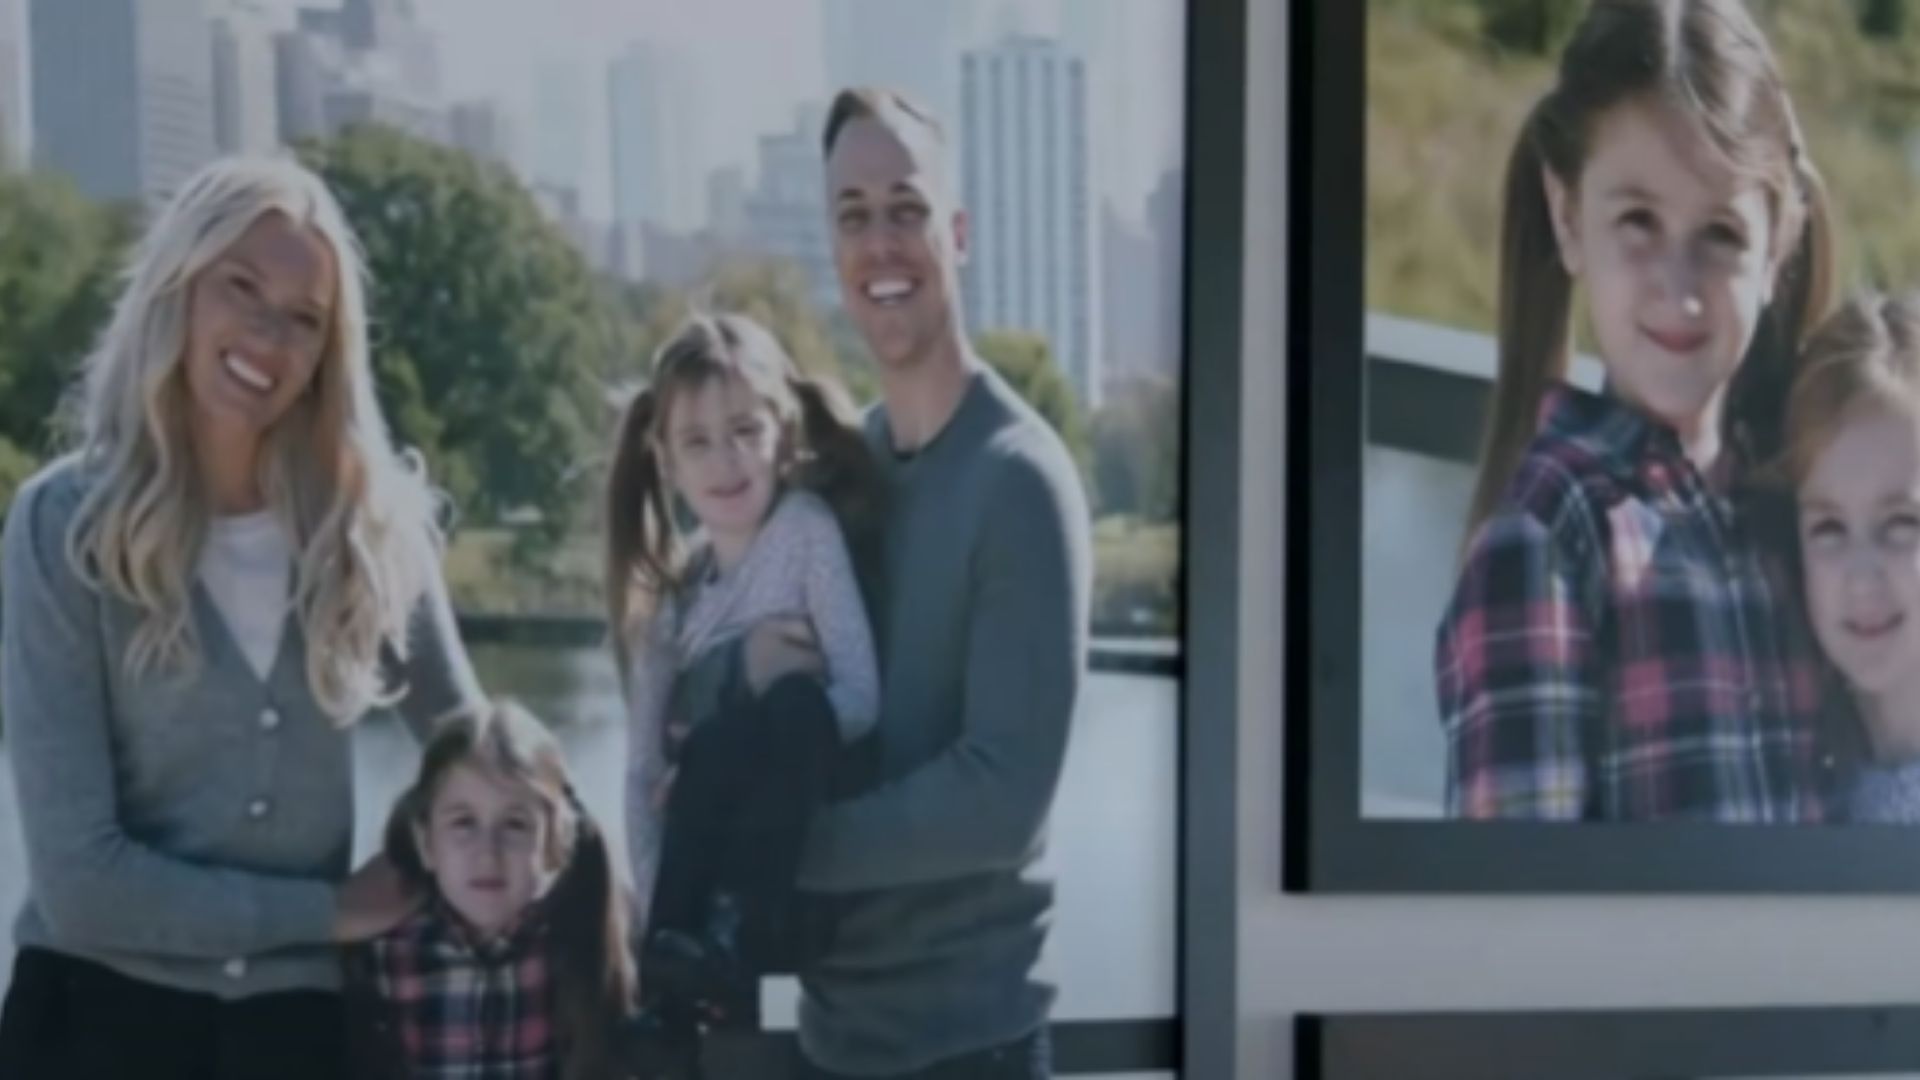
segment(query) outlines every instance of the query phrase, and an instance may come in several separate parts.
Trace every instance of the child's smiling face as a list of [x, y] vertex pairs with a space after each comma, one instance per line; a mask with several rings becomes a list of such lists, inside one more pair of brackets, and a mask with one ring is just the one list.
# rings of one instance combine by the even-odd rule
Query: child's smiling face
[[1822, 648], [1858, 693], [1872, 699], [1920, 687], [1920, 421], [1905, 411], [1875, 405], [1853, 413], [1815, 458], [1799, 488], [1799, 516], [1809, 614]]

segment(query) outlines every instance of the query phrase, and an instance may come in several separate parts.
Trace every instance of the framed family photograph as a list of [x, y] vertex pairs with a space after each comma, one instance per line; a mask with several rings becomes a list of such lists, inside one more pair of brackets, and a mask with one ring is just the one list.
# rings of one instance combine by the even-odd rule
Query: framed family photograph
[[1302, 1080], [1760, 1080], [1907, 1080], [1920, 1076], [1920, 1011], [1908, 1008], [1804, 1008], [1306, 1015], [1296, 1019], [1296, 1075]]
[[1920, 185], [1920, 28], [1903, 5], [1789, 0], [1515, 0], [1302, 2], [1293, 6], [1289, 468], [1290, 558], [1287, 885], [1291, 889], [1385, 891], [1907, 891], [1920, 882], [1920, 524], [1919, 219], [1910, 210]]
[[553, 0], [0, 0], [0, 909], [0, 1075], [215, 1076], [215, 1056], [247, 1074], [403, 1076], [424, 1070], [636, 1077], [910, 1075], [1169, 1077], [1187, 1066], [1186, 1014], [1231, 987], [1231, 959], [1199, 942], [1219, 896], [1187, 886], [1199, 851], [1185, 800], [1232, 756], [1184, 718], [1231, 708], [1232, 560], [1190, 575], [1190, 553], [1235, 550], [1245, 0]]

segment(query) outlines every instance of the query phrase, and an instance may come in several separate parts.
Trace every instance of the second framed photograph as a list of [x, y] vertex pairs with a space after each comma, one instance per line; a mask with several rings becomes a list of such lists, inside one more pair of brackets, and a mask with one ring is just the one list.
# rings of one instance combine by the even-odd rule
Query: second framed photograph
[[1296, 1020], [1296, 1076], [1302, 1080], [1799, 1080], [1913, 1080], [1920, 1075], [1920, 1011], [1903, 1008], [1781, 1008], [1777, 1009], [1720, 1009], [1309, 1015]]
[[1920, 70], [1920, 29], [1881, 5], [1713, 0], [1302, 3], [1294, 5], [1289, 462], [1291, 516], [1287, 885], [1295, 889], [1381, 891], [1907, 891], [1920, 883], [1920, 662], [1920, 229], [1920, 100], [1905, 91]]

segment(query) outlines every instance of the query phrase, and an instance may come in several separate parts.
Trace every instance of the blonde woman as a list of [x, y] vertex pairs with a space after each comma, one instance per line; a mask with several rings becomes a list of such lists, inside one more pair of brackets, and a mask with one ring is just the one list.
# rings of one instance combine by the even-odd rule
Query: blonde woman
[[0, 1076], [151, 1078], [332, 1077], [341, 1071], [342, 1022], [335, 944], [373, 937], [401, 921], [415, 905], [392, 866], [377, 860], [350, 877], [352, 793], [348, 727], [373, 713], [395, 709], [418, 734], [480, 698], [437, 573], [437, 541], [425, 479], [392, 446], [372, 389], [358, 248], [337, 204], [318, 178], [289, 161], [233, 161], [211, 165], [187, 184], [153, 224], [83, 380], [77, 447], [26, 484], [7, 513], [0, 567], [0, 681], [30, 878], [27, 904], [15, 927], [19, 954], [0, 1026]]

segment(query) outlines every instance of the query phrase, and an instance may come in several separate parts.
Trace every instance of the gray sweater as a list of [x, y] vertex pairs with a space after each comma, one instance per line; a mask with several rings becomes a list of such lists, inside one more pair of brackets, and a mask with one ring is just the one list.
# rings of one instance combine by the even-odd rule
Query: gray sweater
[[[205, 661], [196, 676], [130, 678], [122, 661], [141, 615], [132, 605], [91, 588], [73, 573], [65, 556], [66, 536], [87, 480], [71, 458], [50, 465], [23, 488], [8, 511], [0, 566], [0, 685], [30, 877], [27, 903], [15, 927], [16, 942], [104, 964], [129, 976], [170, 987], [236, 998], [272, 991], [338, 987], [338, 956], [329, 942], [337, 883], [349, 873], [353, 827], [350, 734], [334, 727], [313, 699], [305, 675], [305, 638], [290, 617], [267, 679], [256, 676], [201, 585], [192, 588], [193, 615]], [[439, 717], [480, 697], [438, 577], [414, 618], [399, 713], [421, 735]]]
[[908, 459], [894, 455], [884, 408], [869, 417], [868, 435], [890, 484], [881, 595], [872, 606], [881, 658], [880, 785], [868, 794], [827, 808], [815, 819], [801, 876], [803, 888], [828, 895], [837, 916], [833, 945], [802, 977], [801, 1041], [808, 1058], [829, 1070], [858, 1075], [902, 1073], [1019, 1038], [1046, 1023], [1054, 989], [1034, 976], [1053, 902], [1053, 883], [1035, 872], [1084, 676], [1091, 586], [1090, 512], [1074, 464], [1058, 436], [997, 375], [976, 375], [955, 415], [931, 442]]

